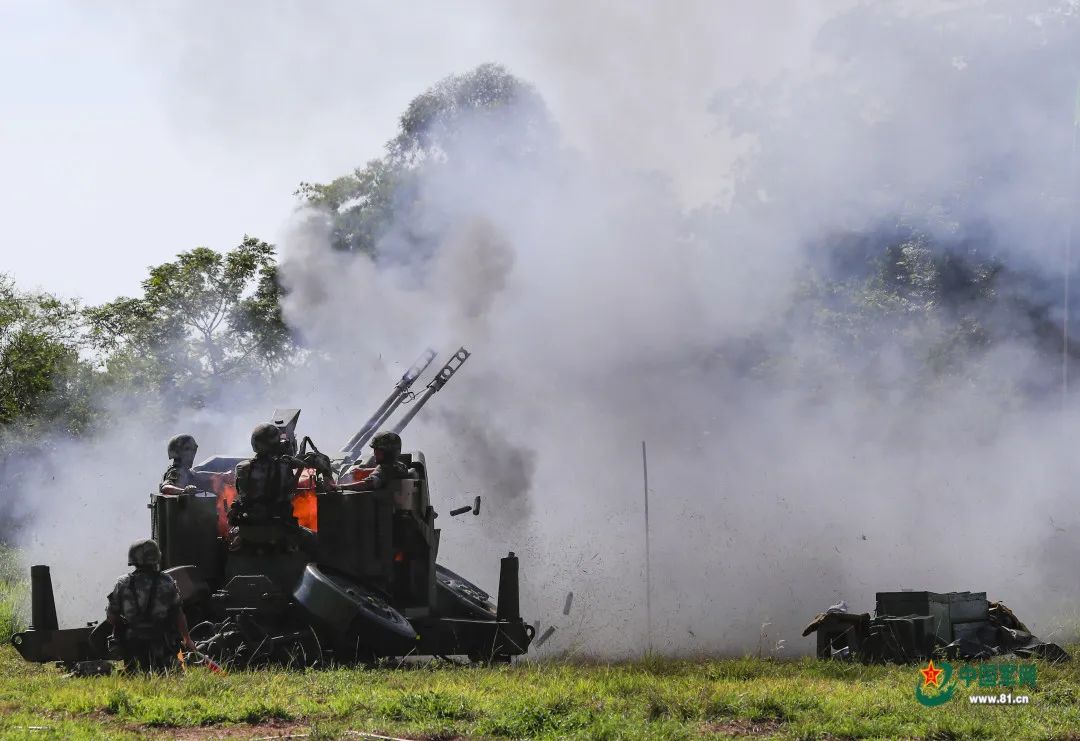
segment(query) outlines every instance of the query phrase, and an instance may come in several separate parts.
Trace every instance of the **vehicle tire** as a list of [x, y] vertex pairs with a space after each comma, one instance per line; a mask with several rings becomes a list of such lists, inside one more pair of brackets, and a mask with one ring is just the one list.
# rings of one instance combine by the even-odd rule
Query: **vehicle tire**
[[496, 616], [496, 608], [490, 599], [490, 595], [454, 572], [436, 563], [436, 595], [435, 606], [438, 613], [444, 617], [487, 620], [494, 620]]
[[335, 654], [339, 660], [351, 661], [368, 656], [389, 656], [402, 655], [411, 651], [418, 636], [409, 621], [379, 596], [343, 575], [332, 570], [308, 564], [293, 596], [311, 622], [319, 628], [325, 642], [336, 647]]

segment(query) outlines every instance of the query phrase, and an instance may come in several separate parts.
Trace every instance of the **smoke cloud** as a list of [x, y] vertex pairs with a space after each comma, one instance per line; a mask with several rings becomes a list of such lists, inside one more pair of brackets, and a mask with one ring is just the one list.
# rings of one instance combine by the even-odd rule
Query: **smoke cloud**
[[[611, 158], [611, 142], [553, 140], [538, 161], [508, 161], [481, 136], [463, 137], [422, 183], [424, 212], [409, 211], [408, 223], [486, 224], [465, 255], [460, 231], [438, 246], [429, 271], [378, 270], [366, 257], [349, 258], [341, 291], [379, 297], [379, 328], [366, 322], [360, 337], [411, 336], [448, 348], [462, 340], [476, 353], [463, 379], [438, 402], [452, 413], [425, 419], [412, 434], [432, 450], [465, 450], [431, 469], [473, 490], [496, 478], [486, 461], [505, 454], [475, 443], [463, 419], [492, 419], [503, 438], [535, 458], [527, 515], [516, 522], [495, 493], [485, 544], [447, 534], [443, 541], [448, 562], [483, 564], [479, 554], [501, 545], [525, 554], [527, 610], [561, 627], [546, 650], [632, 655], [646, 643], [641, 439], [649, 444], [654, 647], [671, 653], [756, 650], [767, 622], [766, 649], [809, 650], [796, 632], [812, 614], [843, 598], [857, 609], [872, 609], [873, 592], [903, 588], [978, 589], [1010, 602], [1047, 632], [1074, 595], [1047, 601], [1040, 590], [1065, 590], [1049, 565], [1051, 545], [1074, 470], [1063, 444], [1074, 423], [1072, 402], [1061, 411], [1056, 398], [1016, 390], [1052, 380], [1056, 366], [1025, 319], [1007, 311], [984, 320], [1003, 339], [986, 355], [960, 358], [961, 370], [927, 381], [927, 355], [948, 338], [943, 327], [874, 323], [871, 335], [846, 344], [806, 319], [799, 291], [811, 275], [847, 278], [836, 234], [862, 234], [878, 248], [911, 228], [955, 249], [977, 241], [980, 254], [1041, 275], [1060, 273], [1071, 194], [1070, 167], [1073, 14], [1067, 5], [1019, 13], [1003, 5], [923, 6], [906, 10], [870, 5], [818, 18], [800, 69], [729, 81], [698, 74], [700, 114], [727, 143], [733, 170], [716, 170], [705, 156], [694, 171], [642, 171], [642, 157]], [[702, 153], [703, 137], [667, 107], [626, 124], [638, 143], [644, 126], [660, 127], [685, 164]], [[635, 102], [662, 101], [688, 82], [657, 75], [655, 57], [619, 56], [618, 76], [640, 82]], [[639, 27], [623, 16], [591, 37], [590, 55], [614, 59]], [[659, 45], [705, 38], [673, 27], [686, 19], [674, 10], [649, 17]], [[540, 24], [544, 49], [572, 44], [578, 24]], [[311, 266], [307, 254], [284, 269], [285, 281], [303, 281]], [[288, 316], [321, 300], [296, 289], [289, 295]], [[571, 588], [581, 598], [570, 619], [554, 613]], [[627, 94], [601, 64], [588, 79]], [[390, 238], [379, 247], [380, 256], [408, 262]], [[338, 338], [348, 330], [333, 322], [307, 332]], [[719, 188], [706, 202], [689, 184], [704, 182]], [[781, 365], [767, 371], [755, 366], [755, 352]]]
[[[443, 512], [483, 494], [481, 517], [442, 518], [441, 562], [489, 589], [497, 583], [496, 558], [511, 549], [522, 557], [523, 615], [558, 629], [541, 654], [637, 655], [648, 643], [663, 653], [775, 651], [810, 651], [798, 632], [813, 614], [844, 598], [857, 610], [872, 610], [874, 592], [897, 589], [982, 590], [1008, 603], [1043, 637], [1051, 637], [1078, 598], [1067, 572], [1075, 556], [1071, 490], [1080, 468], [1067, 443], [1077, 430], [1077, 402], [1046, 391], [1060, 368], [1027, 318], [1008, 311], [985, 319], [998, 339], [987, 353], [960, 357], [952, 372], [929, 378], [926, 359], [950, 336], [932, 325], [870, 322], [869, 333], [840, 339], [817, 324], [820, 305], [804, 300], [808, 280], [852, 277], [835, 235], [858, 235], [874, 246], [913, 230], [1041, 277], [1052, 323], [1063, 318], [1058, 286], [1076, 196], [1072, 153], [1078, 11], [1073, 3], [919, 3], [859, 5], [805, 2], [783, 18], [754, 4], [563, 6], [563, 13], [468, 6], [506, 45], [511, 70], [536, 83], [558, 125], [540, 151], [522, 160], [489, 143], [513, 139], [520, 117], [508, 114], [504, 131], [466, 129], [440, 166], [424, 169], [420, 198], [371, 257], [333, 252], [324, 218], [303, 212], [282, 244], [286, 318], [314, 352], [311, 366], [273, 390], [273, 402], [304, 407], [303, 431], [318, 440], [344, 440], [422, 347], [467, 348], [475, 355], [406, 433], [406, 446], [427, 452], [436, 508]], [[243, 450], [248, 429], [275, 405], [267, 403], [193, 419], [180, 409], [174, 431], [198, 430], [202, 452]], [[93, 501], [106, 524], [86, 537], [113, 550], [141, 494], [116, 491]], [[646, 627], [642, 440], [648, 451], [653, 627]], [[141, 461], [109, 476], [153, 485], [164, 456], [139, 442], [132, 454]], [[91, 500], [76, 493], [34, 521], [76, 522]], [[87, 452], [56, 484], [72, 492], [102, 457]], [[35, 527], [25, 540], [34, 557], [53, 558], [60, 540]], [[124, 439], [165, 441], [173, 431], [132, 427]], [[276, 53], [306, 60], [307, 31]], [[430, 250], [421, 257], [409, 250], [419, 229]], [[570, 616], [560, 614], [568, 591], [576, 594]]]

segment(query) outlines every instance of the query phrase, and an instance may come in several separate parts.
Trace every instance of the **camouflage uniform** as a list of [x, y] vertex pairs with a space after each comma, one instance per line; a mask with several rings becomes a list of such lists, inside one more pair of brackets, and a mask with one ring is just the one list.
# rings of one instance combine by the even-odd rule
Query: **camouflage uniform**
[[196, 486], [201, 490], [209, 490], [209, 484], [208, 477], [200, 472], [195, 472], [180, 462], [174, 460], [164, 474], [161, 484], [163, 485], [168, 484], [182, 489], [190, 485]]
[[191, 468], [193, 461], [193, 456], [198, 447], [194, 438], [189, 435], [178, 435], [170, 440], [168, 446], [168, 455], [172, 459], [172, 463], [166, 471], [159, 486], [159, 491], [163, 491], [166, 486], [171, 486], [182, 490], [191, 485], [202, 490], [209, 489], [209, 479], [205, 474], [193, 472]]
[[297, 478], [297, 471], [289, 458], [283, 456], [279, 429], [271, 424], [261, 424], [255, 428], [251, 436], [251, 445], [256, 454], [253, 458], [242, 461], [235, 467], [235, 478], [237, 497], [230, 511], [230, 521], [235, 524], [242, 520], [254, 524], [291, 516], [291, 496], [295, 489]]
[[[153, 671], [167, 670], [176, 666], [180, 637], [177, 627], [178, 614], [181, 609], [181, 597], [176, 582], [168, 575], [157, 570], [160, 563], [150, 563], [149, 565], [137, 564], [134, 571], [121, 577], [108, 597], [108, 614], [128, 670]], [[148, 542], [144, 541], [132, 547], [132, 552]], [[161, 558], [155, 543], [153, 551]], [[138, 561], [137, 556], [128, 561]]]
[[237, 497], [229, 512], [230, 529], [229, 546], [231, 550], [243, 550], [251, 539], [240, 530], [243, 525], [260, 526], [271, 525], [277, 527], [277, 534], [258, 542], [291, 548], [298, 547], [315, 556], [317, 545], [314, 533], [300, 526], [293, 515], [292, 500], [303, 463], [283, 453], [279, 438], [280, 432], [274, 425], [264, 424], [253, 430], [251, 443], [256, 456], [237, 464], [235, 471]]
[[280, 517], [290, 517], [292, 512], [291, 499], [297, 485], [297, 473], [290, 461], [279, 456], [260, 453], [253, 458], [243, 461], [237, 465], [235, 470], [238, 511], [245, 513], [251, 520], [263, 520]]
[[374, 491], [386, 488], [391, 482], [413, 477], [411, 471], [402, 463], [395, 461], [379, 464], [371, 473], [358, 483], [348, 488], [353, 491]]
[[408, 467], [399, 461], [401, 449], [401, 439], [396, 433], [388, 432], [382, 432], [375, 436], [371, 444], [372, 449], [383, 452], [383, 460], [370, 474], [357, 484], [350, 484], [346, 488], [351, 491], [374, 491], [386, 488], [391, 482], [405, 479], [412, 478], [412, 473]]

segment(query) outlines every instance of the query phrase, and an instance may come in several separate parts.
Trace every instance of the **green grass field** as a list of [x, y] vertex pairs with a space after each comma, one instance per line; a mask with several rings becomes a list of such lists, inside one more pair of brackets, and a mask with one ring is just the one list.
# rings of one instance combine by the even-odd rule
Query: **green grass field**
[[746, 659], [680, 661], [659, 659], [617, 664], [526, 663], [510, 667], [477, 668], [438, 664], [402, 669], [353, 669], [237, 673], [222, 677], [197, 668], [177, 676], [152, 678], [123, 677], [67, 678], [56, 668], [25, 664], [9, 646], [0, 650], [0, 733], [4, 738], [269, 737], [285, 734], [315, 738], [347, 738], [363, 731], [410, 738], [627, 738], [679, 739], [709, 735], [775, 738], [1080, 738], [1080, 662], [1057, 666], [1041, 665], [1030, 705], [1003, 707], [971, 706], [964, 695], [939, 708], [925, 708], [914, 700], [914, 686], [919, 677], [915, 667], [869, 667], [802, 660], [787, 661]]
[[805, 739], [846, 738], [985, 738], [1080, 739], [1080, 659], [1057, 667], [1039, 663], [1035, 690], [1012, 690], [1032, 695], [1029, 706], [972, 706], [965, 691], [941, 707], [927, 708], [915, 701], [918, 667], [873, 667], [811, 660], [729, 659], [675, 660], [656, 658], [631, 663], [529, 662], [494, 668], [465, 667], [443, 662], [400, 668], [254, 672], [218, 675], [200, 667], [169, 677], [126, 677], [69, 678], [56, 667], [26, 664], [8, 643], [12, 629], [19, 624], [26, 586], [14, 553], [0, 549], [0, 729], [0, 737], [42, 739], [177, 737], [186, 739], [299, 737], [316, 738], [357, 738], [360, 731], [409, 738], [676, 739], [715, 736]]

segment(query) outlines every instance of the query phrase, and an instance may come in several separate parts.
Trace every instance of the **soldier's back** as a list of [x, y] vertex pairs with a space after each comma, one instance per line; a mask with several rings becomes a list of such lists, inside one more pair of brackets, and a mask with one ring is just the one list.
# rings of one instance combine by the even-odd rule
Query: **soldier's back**
[[110, 599], [118, 613], [131, 625], [147, 625], [166, 624], [173, 616], [180, 603], [179, 589], [170, 575], [161, 572], [136, 571], [119, 577]]
[[240, 462], [236, 467], [236, 480], [238, 495], [250, 502], [259, 502], [272, 503], [290, 500], [294, 485], [292, 469], [286, 461], [276, 457], [257, 457]]

